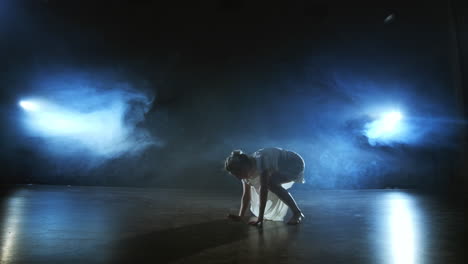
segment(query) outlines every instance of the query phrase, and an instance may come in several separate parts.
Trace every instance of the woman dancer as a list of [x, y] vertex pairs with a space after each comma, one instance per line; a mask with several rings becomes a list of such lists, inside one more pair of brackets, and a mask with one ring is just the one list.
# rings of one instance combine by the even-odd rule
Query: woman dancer
[[244, 153], [240, 150], [234, 150], [225, 162], [225, 170], [243, 182], [243, 192], [241, 206], [238, 215], [229, 214], [228, 218], [239, 221], [244, 217], [249, 204], [252, 212], [258, 219], [249, 223], [258, 226], [262, 226], [264, 220], [283, 221], [289, 207], [292, 211], [293, 215], [287, 224], [298, 224], [304, 219], [304, 215], [297, 205], [291, 194], [287, 191], [295, 182], [304, 183], [304, 170], [305, 166], [304, 161], [300, 155], [292, 151], [279, 148], [263, 148], [250, 155]]

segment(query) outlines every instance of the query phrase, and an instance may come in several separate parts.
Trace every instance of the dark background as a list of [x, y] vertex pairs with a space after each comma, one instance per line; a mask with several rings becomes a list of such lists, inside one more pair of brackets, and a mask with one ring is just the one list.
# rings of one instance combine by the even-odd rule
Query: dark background
[[[238, 184], [223, 171], [224, 158], [234, 149], [240, 148], [248, 152], [267, 146], [277, 146], [295, 150], [304, 157], [307, 165], [305, 189], [356, 188], [386, 188], [391, 187], [460, 190], [467, 179], [463, 172], [464, 148], [464, 97], [468, 39], [466, 21], [467, 9], [463, 1], [439, 1], [404, 4], [393, 1], [373, 6], [356, 3], [345, 5], [328, 1], [286, 1], [276, 4], [269, 1], [198, 1], [191, 3], [173, 1], [169, 4], [162, 4], [158, 1], [19, 1], [8, 0], [0, 2], [0, 88], [2, 131], [0, 161], [2, 165], [1, 183], [23, 183], [211, 188], [230, 188]], [[72, 72], [82, 73], [92, 79], [102, 75], [115, 81], [124, 81], [151, 91], [156, 99], [141, 125], [164, 144], [148, 148], [138, 155], [114, 157], [91, 167], [89, 158], [52, 156], [40, 151], [43, 140], [23, 134], [17, 119], [17, 102], [20, 97], [34, 90], [34, 80], [41, 75], [58, 76]], [[399, 98], [406, 106], [425, 116], [441, 116], [459, 120], [457, 124], [438, 125], [437, 132], [428, 133], [416, 143], [372, 147], [358, 131], [366, 119], [356, 112], [363, 104], [389, 97]], [[385, 24], [384, 19], [392, 13], [395, 19]]]

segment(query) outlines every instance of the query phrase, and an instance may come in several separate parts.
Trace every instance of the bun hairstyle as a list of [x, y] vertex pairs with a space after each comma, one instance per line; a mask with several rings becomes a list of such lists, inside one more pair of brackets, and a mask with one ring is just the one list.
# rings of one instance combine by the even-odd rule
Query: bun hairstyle
[[242, 168], [248, 167], [252, 166], [250, 161], [249, 156], [240, 150], [235, 150], [226, 158], [225, 165], [225, 169], [230, 172], [235, 174], [237, 172], [241, 171]]

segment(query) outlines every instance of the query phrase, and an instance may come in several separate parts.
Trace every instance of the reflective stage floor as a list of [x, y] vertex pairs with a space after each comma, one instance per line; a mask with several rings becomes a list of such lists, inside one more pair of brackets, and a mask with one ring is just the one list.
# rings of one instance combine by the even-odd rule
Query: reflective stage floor
[[224, 216], [229, 212], [237, 212], [240, 197], [220, 192], [168, 189], [151, 189], [95, 187], [38, 186], [33, 185], [1, 189], [0, 214], [0, 227], [1, 241], [0, 263], [202, 263], [357, 263], [420, 264], [443, 263], [468, 263], [467, 254], [468, 248], [467, 239], [466, 214], [461, 207], [452, 202], [410, 192], [393, 190], [335, 191], [292, 192], [306, 215], [305, 221], [299, 226], [288, 226], [281, 222], [266, 222], [262, 229], [228, 221]]

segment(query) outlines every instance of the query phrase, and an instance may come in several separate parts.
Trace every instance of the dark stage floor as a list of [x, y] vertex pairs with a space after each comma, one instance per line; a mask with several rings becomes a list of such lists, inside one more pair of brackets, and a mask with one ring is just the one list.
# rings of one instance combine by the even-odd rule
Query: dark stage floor
[[0, 231], [1, 235], [1, 263], [210, 263], [383, 263], [402, 264], [455, 263], [468, 263], [467, 256], [465, 212], [453, 203], [409, 192], [391, 190], [294, 192], [307, 217], [301, 226], [290, 226], [277, 222], [267, 222], [262, 229], [228, 221], [223, 218], [228, 211], [236, 212], [240, 197], [219, 192], [154, 189], [87, 187], [21, 186], [2, 190]]

